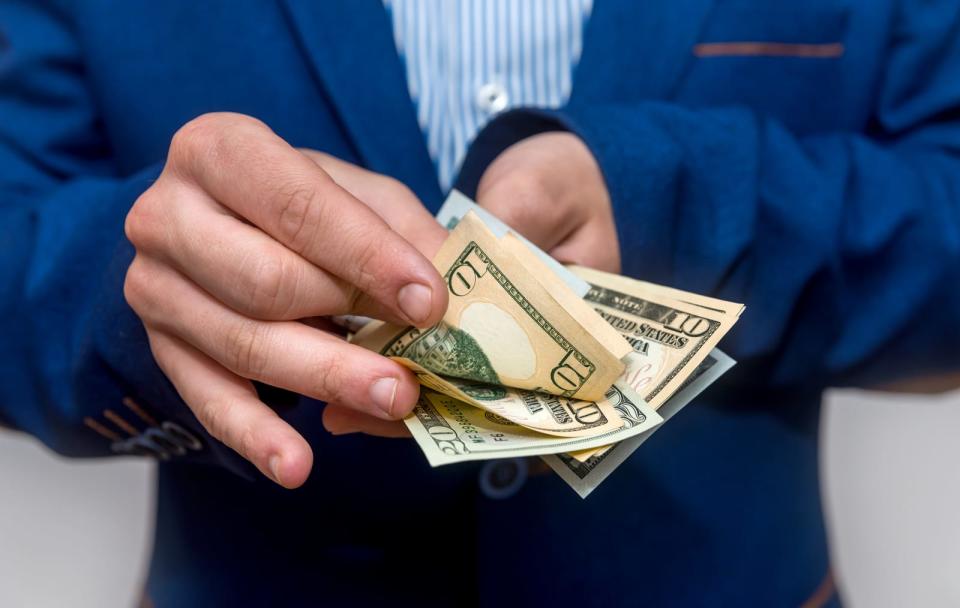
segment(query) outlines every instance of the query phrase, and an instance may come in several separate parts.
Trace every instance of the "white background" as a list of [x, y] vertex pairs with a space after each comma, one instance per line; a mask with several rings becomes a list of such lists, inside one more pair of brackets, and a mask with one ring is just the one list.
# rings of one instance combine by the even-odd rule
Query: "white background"
[[[829, 392], [822, 426], [824, 438], [821, 463], [828, 523], [832, 531], [834, 563], [848, 605], [857, 607], [960, 606], [960, 473], [960, 392], [938, 397], [894, 396], [853, 391]], [[81, 462], [59, 459], [22, 434], [0, 433], [0, 607], [27, 607], [126, 608], [137, 604], [142, 586], [151, 537], [153, 470], [144, 460]]]

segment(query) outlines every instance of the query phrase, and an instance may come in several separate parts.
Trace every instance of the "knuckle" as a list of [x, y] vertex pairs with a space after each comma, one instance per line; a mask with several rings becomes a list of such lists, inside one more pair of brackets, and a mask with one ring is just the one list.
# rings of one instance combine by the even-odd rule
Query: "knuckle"
[[345, 381], [344, 374], [345, 368], [340, 357], [332, 356], [323, 356], [317, 364], [318, 369], [315, 375], [317, 384], [315, 388], [316, 395], [328, 402], [349, 403], [354, 402], [345, 393]]
[[154, 196], [152, 190], [146, 190], [135, 202], [127, 214], [124, 223], [124, 232], [127, 239], [137, 248], [144, 247], [149, 241], [151, 237], [151, 228], [154, 224], [150, 218], [153, 214]]
[[324, 196], [321, 190], [313, 186], [295, 185], [284, 189], [279, 193], [280, 206], [277, 217], [279, 234], [279, 238], [293, 250], [300, 253], [305, 250], [311, 239], [315, 237], [321, 225], [326, 205]]
[[526, 220], [526, 213], [524, 210], [524, 205], [516, 204], [498, 209], [495, 214], [506, 224], [512, 228], [517, 229], [523, 226]]
[[266, 125], [253, 117], [229, 112], [212, 112], [203, 114], [189, 121], [179, 128], [173, 135], [168, 156], [168, 164], [174, 168], [194, 166], [198, 163], [222, 157], [230, 153], [244, 136], [252, 131], [267, 129]]
[[509, 227], [515, 230], [522, 226], [524, 221], [524, 213], [521, 202], [516, 199], [511, 199], [506, 204], [492, 205], [483, 205], [487, 210]]
[[245, 425], [237, 431], [232, 447], [242, 456], [249, 461], [253, 462], [258, 451], [259, 440], [259, 434], [256, 429], [248, 425]]
[[542, 177], [534, 173], [512, 172], [508, 175], [501, 177], [495, 186], [491, 187], [484, 193], [482, 205], [507, 224], [514, 227], [521, 225], [530, 220], [535, 220], [537, 215], [543, 211], [542, 201], [548, 200], [547, 187]]
[[250, 320], [236, 322], [228, 331], [225, 337], [225, 362], [229, 368], [242, 376], [253, 379], [261, 378], [269, 360], [269, 328], [266, 324]]
[[215, 146], [219, 138], [223, 126], [221, 113], [207, 113], [199, 116], [187, 122], [176, 131], [171, 140], [169, 155], [170, 159], [174, 165], [184, 162], [188, 164], [207, 150]]
[[[354, 266], [356, 274], [354, 279], [356, 287], [362, 292], [370, 293], [379, 283], [378, 279], [383, 273], [383, 258], [381, 254], [383, 243], [373, 239], [358, 239], [359, 245], [354, 256]], [[359, 297], [360, 293], [355, 293], [354, 302]]]
[[266, 252], [256, 257], [250, 268], [241, 270], [241, 281], [243, 285], [243, 292], [248, 294], [249, 307], [251, 314], [260, 318], [271, 318], [284, 317], [289, 311], [293, 304], [292, 291], [287, 285], [291, 273], [281, 256]]
[[543, 196], [547, 190], [547, 185], [544, 177], [537, 171], [514, 171], [504, 178], [505, 187], [513, 192], [526, 198], [533, 198]]
[[124, 280], [123, 291], [124, 297], [127, 302], [138, 314], [142, 311], [142, 303], [150, 300], [146, 296], [145, 292], [149, 282], [144, 275], [146, 274], [140, 261], [139, 257], [135, 257], [128, 269]]
[[142, 227], [142, 223], [139, 206], [145, 195], [139, 197], [126, 215], [124, 223], [124, 232], [126, 239], [136, 246], [138, 240], [139, 232]]
[[124, 222], [124, 232], [126, 237], [138, 251], [173, 253], [181, 243], [181, 239], [195, 229], [189, 214], [183, 211], [190, 209], [196, 193], [190, 188], [177, 183], [169, 177], [169, 173], [165, 172], [151, 187], [138, 197], [126, 215]]
[[229, 422], [232, 418], [233, 408], [238, 406], [233, 402], [228, 400], [211, 400], [204, 403], [193, 411], [198, 419], [211, 436], [222, 442], [229, 443], [232, 429]]

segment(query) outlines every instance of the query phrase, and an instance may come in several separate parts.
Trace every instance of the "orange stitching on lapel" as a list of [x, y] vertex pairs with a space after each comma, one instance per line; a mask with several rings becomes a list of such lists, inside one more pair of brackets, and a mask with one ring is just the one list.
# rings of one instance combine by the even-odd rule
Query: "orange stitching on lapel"
[[110, 429], [108, 429], [95, 420], [89, 417], [85, 417], [83, 421], [85, 425], [102, 436], [112, 441], [118, 441], [122, 438]]
[[106, 408], [103, 413], [104, 416], [118, 427], [134, 437], [138, 436], [140, 434], [138, 430], [114, 412]]
[[735, 42], [703, 43], [694, 46], [693, 53], [698, 57], [751, 56], [812, 58], [839, 58], [845, 53], [845, 46], [841, 43], [809, 44], [751, 41]]
[[124, 405], [131, 410], [139, 417], [150, 426], [159, 426], [156, 420], [151, 416], [130, 397], [124, 397], [122, 401], [123, 405]]

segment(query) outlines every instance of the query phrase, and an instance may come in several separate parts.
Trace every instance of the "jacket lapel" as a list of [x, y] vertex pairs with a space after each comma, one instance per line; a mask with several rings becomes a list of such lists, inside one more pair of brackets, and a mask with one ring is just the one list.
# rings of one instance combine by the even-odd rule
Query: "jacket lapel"
[[693, 59], [693, 47], [700, 35], [714, 0], [606, 0], [595, 2], [584, 39], [584, 49], [574, 80], [571, 104], [599, 100], [616, 100], [621, 103], [649, 99], [669, 100], [673, 97]]
[[336, 109], [339, 118], [351, 137], [361, 161], [367, 168], [399, 179], [412, 189], [429, 208], [436, 209], [442, 195], [409, 94], [403, 65], [396, 50], [389, 16], [381, 0], [326, 0], [322, 2], [303, 0], [282, 0], [292, 27], [320, 82]]

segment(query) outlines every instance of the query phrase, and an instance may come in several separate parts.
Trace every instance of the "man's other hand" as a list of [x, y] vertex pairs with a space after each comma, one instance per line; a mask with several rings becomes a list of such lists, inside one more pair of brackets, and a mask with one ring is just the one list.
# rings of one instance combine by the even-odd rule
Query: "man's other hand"
[[559, 261], [576, 264], [616, 273], [620, 271], [620, 249], [609, 194], [598, 164], [585, 144], [575, 135], [565, 132], [548, 132], [525, 139], [509, 147], [497, 157], [485, 171], [478, 185], [477, 202]]

